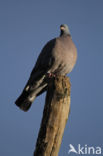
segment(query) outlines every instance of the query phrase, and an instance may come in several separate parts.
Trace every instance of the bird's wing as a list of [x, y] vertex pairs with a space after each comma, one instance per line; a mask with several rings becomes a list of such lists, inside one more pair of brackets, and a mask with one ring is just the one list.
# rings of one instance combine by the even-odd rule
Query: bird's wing
[[44, 72], [45, 73], [50, 69], [53, 64], [54, 59], [52, 53], [52, 52], [54, 48], [56, 43], [56, 39], [52, 39], [54, 40], [49, 41], [44, 47], [41, 52], [33, 69], [31, 73], [31, 76], [37, 73], [38, 74], [39, 73], [43, 73]]
[[33, 69], [30, 75], [30, 77], [24, 89], [24, 90], [29, 91], [30, 89], [30, 91], [34, 90], [34, 87], [37, 91], [37, 88], [42, 84], [43, 86], [42, 82], [45, 83], [45, 81], [42, 81], [45, 79], [45, 75], [52, 66], [54, 61], [54, 59], [52, 53], [52, 52], [54, 48], [56, 43], [56, 39], [52, 39], [54, 40], [49, 41], [44, 47], [41, 52]]
[[55, 39], [54, 39], [50, 41], [45, 45], [38, 58], [36, 64], [33, 69], [31, 73], [30, 77], [25, 87], [24, 88], [23, 92], [21, 94], [15, 102], [17, 106], [21, 108], [22, 110], [27, 111], [30, 107], [35, 98], [46, 90], [47, 86], [47, 82], [45, 80], [45, 75], [49, 68], [51, 68], [53, 62], [52, 51], [55, 45]]

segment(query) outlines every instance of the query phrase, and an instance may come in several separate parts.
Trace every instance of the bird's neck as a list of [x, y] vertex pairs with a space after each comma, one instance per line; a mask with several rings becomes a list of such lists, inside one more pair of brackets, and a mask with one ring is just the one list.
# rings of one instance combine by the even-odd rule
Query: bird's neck
[[69, 32], [66, 32], [61, 30], [60, 36], [71, 36]]

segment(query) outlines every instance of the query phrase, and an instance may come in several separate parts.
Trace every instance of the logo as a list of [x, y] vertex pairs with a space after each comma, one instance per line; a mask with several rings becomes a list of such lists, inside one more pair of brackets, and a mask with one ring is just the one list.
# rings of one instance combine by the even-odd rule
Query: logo
[[83, 155], [86, 154], [90, 155], [88, 154], [92, 155], [96, 154], [97, 155], [101, 155], [102, 153], [102, 148], [98, 146], [96, 147], [86, 145], [82, 146], [79, 144], [78, 145], [76, 149], [71, 143], [69, 146], [69, 149], [68, 154], [69, 154], [73, 153], [82, 155], [83, 153]]

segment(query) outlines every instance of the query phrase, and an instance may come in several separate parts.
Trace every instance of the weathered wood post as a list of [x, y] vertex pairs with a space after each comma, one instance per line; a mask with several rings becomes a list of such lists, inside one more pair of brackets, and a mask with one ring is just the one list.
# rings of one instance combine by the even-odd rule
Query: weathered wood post
[[70, 109], [70, 83], [69, 78], [61, 76], [59, 76], [50, 81], [47, 92], [45, 105], [44, 109], [43, 116], [39, 133], [37, 141], [36, 146], [34, 153], [34, 156], [58, 156], [59, 150], [61, 144], [62, 138], [64, 131], [65, 127], [68, 117]]

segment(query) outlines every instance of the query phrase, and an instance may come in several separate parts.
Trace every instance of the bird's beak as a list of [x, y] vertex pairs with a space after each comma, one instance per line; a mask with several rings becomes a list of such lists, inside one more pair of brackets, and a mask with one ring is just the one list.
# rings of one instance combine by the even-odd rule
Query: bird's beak
[[59, 28], [62, 30], [64, 30], [64, 27], [62, 26]]

